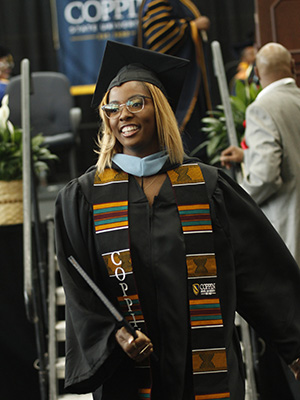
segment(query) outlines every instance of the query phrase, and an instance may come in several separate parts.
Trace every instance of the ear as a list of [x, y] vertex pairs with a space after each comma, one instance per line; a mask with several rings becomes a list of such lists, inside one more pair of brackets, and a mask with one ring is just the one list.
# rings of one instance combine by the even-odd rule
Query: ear
[[291, 62], [291, 66], [290, 64], [291, 68], [291, 71], [292, 75], [294, 78], [295, 80], [296, 78], [296, 72], [295, 61], [292, 57]]

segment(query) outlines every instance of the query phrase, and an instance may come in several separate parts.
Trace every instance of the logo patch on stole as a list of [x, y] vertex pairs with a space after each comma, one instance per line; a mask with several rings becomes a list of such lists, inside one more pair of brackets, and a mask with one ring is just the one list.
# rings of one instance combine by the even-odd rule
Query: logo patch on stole
[[200, 294], [202, 296], [211, 295], [215, 295], [216, 293], [216, 283], [206, 283], [198, 284], [200, 283], [196, 283], [192, 285], [194, 294], [197, 296]]

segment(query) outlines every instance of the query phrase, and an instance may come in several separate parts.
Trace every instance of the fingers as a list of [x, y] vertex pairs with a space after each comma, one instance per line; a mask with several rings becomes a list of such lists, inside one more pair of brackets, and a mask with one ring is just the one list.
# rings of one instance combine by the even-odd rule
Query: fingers
[[138, 336], [135, 340], [132, 335], [128, 333], [126, 329], [123, 327], [117, 331], [115, 336], [117, 341], [122, 348], [129, 357], [138, 362], [142, 361], [151, 355], [153, 351], [153, 345], [150, 340], [146, 335], [141, 332], [137, 330], [137, 336]]
[[293, 362], [290, 366], [290, 368], [292, 371], [296, 380], [300, 380], [300, 358], [299, 358]]
[[201, 16], [194, 20], [196, 24], [198, 30], [208, 30], [210, 27], [210, 21], [208, 17], [204, 16]]
[[229, 158], [232, 153], [232, 146], [231, 146], [226, 149], [222, 151], [220, 157], [221, 165], [227, 168], [228, 169], [230, 169], [231, 165], [231, 160], [230, 162]]
[[231, 168], [231, 159], [230, 159], [232, 154], [230, 148], [230, 147], [222, 151], [222, 152], [220, 156], [221, 165], [226, 168], [229, 169]]
[[232, 145], [226, 148], [226, 149], [221, 152], [221, 156], [224, 156], [232, 154], [233, 150], [234, 152], [235, 146], [232, 146]]
[[139, 362], [150, 356], [150, 355], [153, 351], [153, 345], [148, 337], [141, 332], [137, 331], [138, 338], [134, 340], [129, 340], [129, 343], [130, 347], [127, 352], [130, 357], [135, 360]]
[[138, 346], [137, 345], [136, 352], [138, 353], [134, 353], [133, 357], [132, 357], [135, 361], [140, 362], [149, 357], [153, 351], [153, 345], [150, 340], [147, 344], [143, 345], [143, 347], [142, 348]]
[[221, 165], [227, 167], [225, 168], [230, 168], [232, 163], [235, 162], [239, 163], [243, 162], [244, 154], [243, 150], [241, 148], [234, 146], [229, 146], [229, 147], [221, 152], [220, 161], [221, 161]]
[[221, 162], [221, 166], [225, 167], [226, 169], [230, 169], [232, 165], [230, 161], [228, 161], [224, 158], [221, 159], [220, 157]]
[[208, 17], [204, 16], [202, 16], [202, 22], [203, 28], [201, 29], [208, 30], [210, 27], [210, 19]]

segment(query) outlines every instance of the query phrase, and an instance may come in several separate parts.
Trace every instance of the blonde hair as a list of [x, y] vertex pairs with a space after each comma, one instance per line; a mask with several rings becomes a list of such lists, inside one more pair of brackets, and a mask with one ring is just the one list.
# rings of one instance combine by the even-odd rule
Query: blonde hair
[[[182, 163], [184, 152], [180, 133], [174, 113], [168, 101], [165, 96], [159, 88], [147, 82], [141, 82], [148, 89], [153, 101], [156, 123], [158, 139], [161, 150], [165, 149], [169, 156], [171, 163]], [[99, 130], [97, 142], [98, 146], [98, 150], [95, 151], [99, 155], [96, 166], [99, 173], [103, 172], [106, 167], [111, 167], [113, 154], [122, 153], [122, 147], [113, 134], [109, 124], [109, 120], [101, 108], [102, 106], [107, 104], [109, 92], [107, 92], [104, 96], [99, 107], [99, 111], [102, 121], [102, 125]]]

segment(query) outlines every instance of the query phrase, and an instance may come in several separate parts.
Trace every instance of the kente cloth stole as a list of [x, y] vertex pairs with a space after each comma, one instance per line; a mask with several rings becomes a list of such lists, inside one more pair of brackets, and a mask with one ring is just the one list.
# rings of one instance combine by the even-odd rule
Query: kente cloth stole
[[[178, 212], [185, 241], [188, 281], [192, 362], [195, 400], [213, 400], [217, 399], [230, 400], [228, 385], [226, 352], [224, 340], [224, 333], [220, 302], [218, 297], [217, 272], [213, 241], [213, 234], [207, 192], [202, 172], [198, 164], [186, 164], [167, 172], [172, 185], [177, 204]], [[117, 295], [120, 307], [125, 317], [136, 329], [140, 329], [146, 333], [145, 323], [134, 278], [129, 245], [128, 198], [128, 174], [111, 169], [107, 169], [100, 175], [96, 173], [94, 183], [94, 203], [93, 207], [95, 232], [100, 244], [101, 252], [110, 276], [113, 290]], [[144, 364], [136, 364], [137, 381], [144, 383], [139, 389], [139, 399], [151, 399], [150, 363], [146, 360]]]

